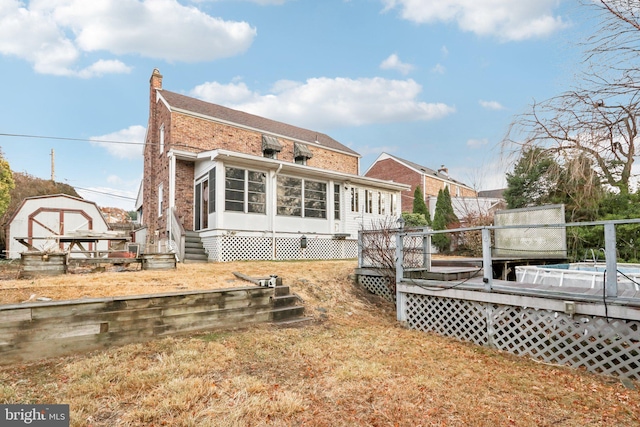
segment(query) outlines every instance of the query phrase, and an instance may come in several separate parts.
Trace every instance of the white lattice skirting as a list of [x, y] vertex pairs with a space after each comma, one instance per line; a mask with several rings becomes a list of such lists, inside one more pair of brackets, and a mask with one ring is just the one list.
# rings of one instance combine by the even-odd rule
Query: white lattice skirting
[[357, 277], [358, 283], [370, 292], [374, 294], [382, 297], [391, 302], [395, 302], [395, 293], [391, 291], [389, 286], [390, 282], [390, 278], [382, 275], [370, 275], [358, 274]]
[[570, 316], [562, 312], [424, 295], [406, 294], [406, 311], [408, 326], [417, 330], [433, 332], [482, 345], [490, 346], [519, 355], [526, 356], [554, 364], [568, 365], [577, 368], [583, 367], [592, 372], [640, 380], [640, 322], [583, 315]]
[[382, 297], [388, 301], [395, 302], [396, 300], [396, 294], [389, 289], [389, 284], [391, 281], [389, 277], [358, 274], [358, 283], [371, 293]]
[[307, 237], [307, 248], [300, 248], [300, 237], [275, 237], [225, 235], [219, 236], [202, 237], [202, 241], [211, 261], [226, 262], [240, 260], [291, 260], [314, 259], [348, 259], [357, 258], [358, 252], [356, 240]]

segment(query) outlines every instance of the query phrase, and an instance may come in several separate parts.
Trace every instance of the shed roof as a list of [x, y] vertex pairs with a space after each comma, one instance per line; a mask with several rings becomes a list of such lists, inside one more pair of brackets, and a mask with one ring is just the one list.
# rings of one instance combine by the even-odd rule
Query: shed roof
[[66, 199], [77, 202], [84, 203], [96, 209], [97, 213], [99, 213], [99, 218], [103, 220], [108, 228], [108, 225], [102, 214], [101, 210], [95, 202], [86, 200], [82, 198], [60, 193], [60, 194], [43, 195], [35, 196], [25, 197], [12, 214], [7, 223], [8, 226], [16, 217], [24, 207], [28, 201], [36, 200], [57, 199]]
[[359, 154], [325, 134], [315, 131], [302, 128], [219, 105], [207, 102], [194, 98], [162, 89], [157, 89], [160, 95], [172, 109], [177, 109], [220, 120], [229, 123], [292, 139], [309, 143], [360, 157]]

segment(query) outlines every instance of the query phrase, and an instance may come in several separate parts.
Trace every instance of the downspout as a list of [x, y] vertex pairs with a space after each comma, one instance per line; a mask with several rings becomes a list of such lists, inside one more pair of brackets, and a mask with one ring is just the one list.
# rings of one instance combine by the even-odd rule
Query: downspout
[[272, 189], [275, 193], [276, 203], [274, 206], [275, 208], [271, 216], [270, 221], [270, 225], [272, 237], [272, 260], [276, 260], [276, 248], [275, 225], [275, 218], [277, 210], [277, 181], [276, 179], [283, 166], [281, 162], [273, 175], [272, 182], [273, 182]]
[[168, 154], [169, 160], [169, 188], [168, 201], [167, 214], [166, 218], [167, 224], [168, 240], [171, 240], [172, 234], [172, 227], [173, 213], [175, 205], [175, 181], [176, 159], [174, 153], [170, 150]]
[[172, 209], [175, 207], [175, 182], [176, 162], [176, 158], [174, 153], [171, 151], [167, 154], [170, 160], [169, 165], [169, 208]]

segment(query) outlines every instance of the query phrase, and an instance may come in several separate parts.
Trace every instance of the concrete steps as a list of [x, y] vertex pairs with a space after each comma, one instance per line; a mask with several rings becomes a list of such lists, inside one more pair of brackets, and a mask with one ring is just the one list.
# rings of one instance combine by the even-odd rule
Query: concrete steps
[[185, 253], [183, 263], [195, 262], [208, 262], [208, 256], [205, 250], [198, 232], [192, 231], [185, 231]]
[[304, 316], [305, 308], [301, 303], [301, 299], [296, 294], [291, 294], [289, 286], [280, 285], [274, 288], [275, 292], [271, 300], [272, 309], [271, 312], [271, 318], [273, 323], [278, 326], [285, 327], [301, 326], [313, 320], [314, 319]]

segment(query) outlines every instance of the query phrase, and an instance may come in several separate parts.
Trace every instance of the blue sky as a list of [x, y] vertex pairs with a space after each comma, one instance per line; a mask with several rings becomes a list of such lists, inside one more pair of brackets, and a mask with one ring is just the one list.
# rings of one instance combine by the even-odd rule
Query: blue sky
[[325, 133], [361, 154], [361, 173], [384, 151], [434, 169], [444, 164], [453, 178], [479, 189], [495, 189], [504, 186], [504, 173], [511, 165], [501, 160], [499, 144], [515, 114], [523, 113], [533, 100], [541, 101], [569, 88], [580, 58], [578, 44], [586, 32], [577, 3], [550, 0], [95, 0], [0, 0], [0, 61], [2, 96], [0, 100], [0, 146], [13, 170], [49, 179], [54, 151], [54, 179], [75, 186], [79, 194], [101, 206], [132, 210], [143, 171], [142, 148], [148, 117], [149, 79], [154, 68], [161, 70], [165, 89]]

